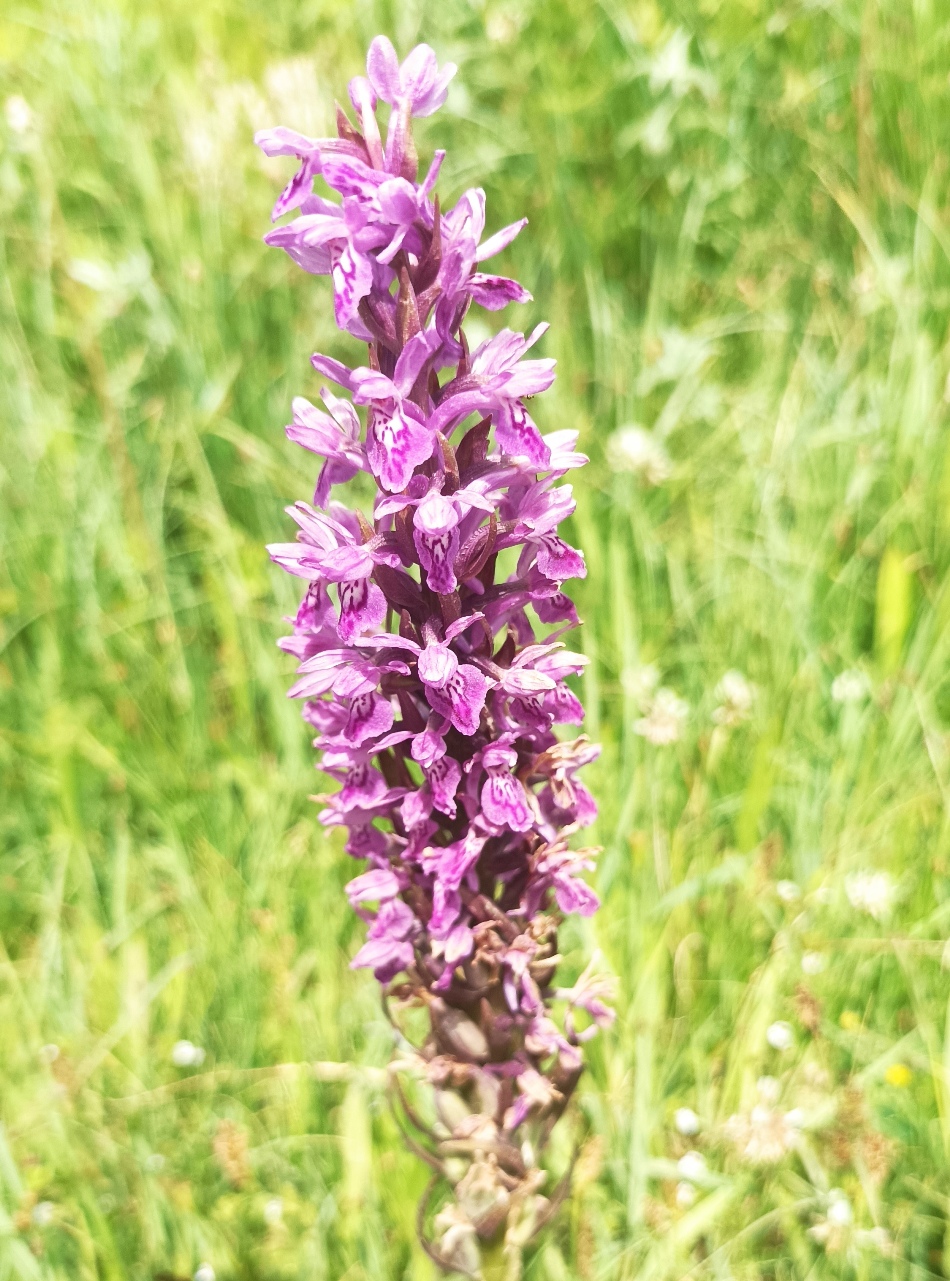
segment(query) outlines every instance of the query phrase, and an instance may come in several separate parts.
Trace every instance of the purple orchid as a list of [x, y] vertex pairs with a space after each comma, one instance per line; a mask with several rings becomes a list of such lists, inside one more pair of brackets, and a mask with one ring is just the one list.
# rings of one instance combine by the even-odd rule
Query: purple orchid
[[[345, 830], [347, 853], [366, 863], [346, 891], [368, 934], [352, 965], [371, 968], [391, 998], [425, 1003], [432, 1030], [419, 1051], [432, 1085], [459, 1095], [467, 1119], [450, 1135], [428, 1130], [430, 1163], [458, 1183], [458, 1152], [474, 1125], [495, 1154], [496, 1201], [469, 1221], [476, 1239], [496, 1240], [511, 1206], [535, 1194], [541, 1174], [525, 1165], [524, 1151], [537, 1152], [571, 1097], [582, 1069], [581, 1044], [611, 1019], [601, 980], [586, 973], [572, 988], [555, 988], [559, 915], [591, 915], [598, 901], [583, 877], [593, 867], [593, 851], [573, 848], [569, 838], [593, 821], [597, 809], [576, 773], [598, 753], [585, 737], [568, 739], [556, 727], [581, 724], [584, 710], [569, 685], [586, 661], [558, 638], [578, 620], [563, 583], [586, 573], [583, 555], [558, 532], [576, 504], [563, 475], [586, 462], [570, 429], [542, 435], [524, 403], [552, 385], [555, 361], [527, 355], [548, 329], [538, 324], [528, 335], [504, 328], [470, 352], [462, 326], [473, 302], [490, 311], [531, 298], [518, 282], [479, 269], [514, 240], [524, 219], [485, 239], [485, 192], [473, 188], [443, 215], [433, 190], [444, 155], [440, 151], [420, 183], [411, 121], [442, 106], [455, 67], [439, 68], [433, 50], [420, 44], [401, 64], [389, 40], [378, 36], [369, 50], [366, 75], [349, 83], [357, 125], [338, 108], [338, 138], [314, 140], [280, 127], [256, 138], [267, 155], [295, 155], [302, 165], [275, 205], [274, 216], [299, 211], [265, 236], [309, 272], [331, 276], [337, 326], [369, 345], [367, 359], [353, 367], [316, 353], [313, 368], [346, 394], [320, 390], [325, 410], [297, 397], [287, 436], [324, 460], [312, 499], [287, 509], [298, 525], [297, 541], [270, 546], [272, 559], [308, 585], [290, 635], [279, 643], [300, 662], [291, 696], [302, 700], [324, 771], [339, 787], [325, 802], [320, 821]], [[331, 501], [332, 490], [363, 472], [378, 490], [369, 515]], [[446, 1238], [425, 1248], [447, 1270], [460, 1262]], [[380, 101], [391, 108], [385, 145], [375, 115]], [[310, 189], [319, 176], [340, 203]], [[498, 554], [511, 552], [506, 577]], [[539, 640], [537, 626], [557, 627]]]
[[439, 430], [449, 433], [473, 412], [492, 415], [497, 443], [508, 455], [523, 456], [537, 468], [549, 469], [551, 461], [550, 451], [524, 406], [523, 399], [547, 390], [554, 378], [554, 361], [549, 359], [520, 362], [523, 355], [547, 331], [547, 324], [539, 324], [529, 337], [504, 330], [482, 344], [471, 356], [468, 373], [459, 375], [448, 384], [431, 419]]

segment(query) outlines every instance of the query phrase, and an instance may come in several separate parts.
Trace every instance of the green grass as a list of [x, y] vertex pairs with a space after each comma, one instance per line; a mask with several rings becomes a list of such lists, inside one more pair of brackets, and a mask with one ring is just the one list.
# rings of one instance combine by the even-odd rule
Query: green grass
[[[589, 773], [601, 806], [598, 920], [568, 935], [568, 967], [596, 946], [619, 979], [618, 1024], [593, 1045], [575, 1129], [584, 1142], [572, 1203], [525, 1267], [535, 1281], [773, 1280], [950, 1276], [950, 1032], [945, 942], [950, 932], [950, 459], [947, 392], [950, 363], [950, 13], [942, 0], [430, 0], [7, 2], [0, 17], [0, 98], [27, 100], [34, 123], [18, 134], [15, 102], [0, 134], [0, 1278], [187, 1278], [207, 1259], [221, 1281], [431, 1279], [413, 1232], [425, 1171], [402, 1149], [379, 1082], [392, 1045], [371, 978], [346, 968], [361, 935], [341, 892], [353, 866], [314, 821], [312, 756], [275, 640], [295, 592], [261, 547], [288, 532], [282, 507], [313, 485], [308, 460], [281, 436], [292, 394], [314, 392], [310, 351], [353, 352], [333, 331], [328, 288], [259, 243], [284, 166], [256, 155], [251, 129], [278, 121], [318, 133], [377, 29], [407, 46], [422, 37], [461, 66], [448, 107], [420, 129], [420, 149], [449, 146], [442, 193], [485, 185], [492, 230], [527, 211], [532, 224], [505, 259], [538, 300], [511, 324], [548, 317], [560, 378], [537, 410], [546, 428], [576, 424], [593, 462], [579, 481], [575, 531], [591, 570], [576, 592], [591, 662], [584, 695], [604, 757]], [[779, 1078], [782, 1110], [801, 1106], [807, 1123], [796, 1148], [774, 1166], [749, 1164], [725, 1124], [755, 1106], [760, 1075]], [[636, 734], [635, 672], [649, 662], [691, 707], [681, 741], [656, 748]], [[633, 421], [656, 429], [674, 462], [671, 478], [653, 489], [611, 469], [604, 448], [612, 430]], [[713, 734], [714, 687], [729, 667], [743, 671], [759, 690], [749, 721]], [[894, 912], [881, 923], [848, 903], [846, 877], [880, 868], [898, 883]], [[676, 1160], [692, 1144], [711, 1171], [692, 1207], [678, 1205]], [[854, 1223], [823, 1243], [812, 1233], [836, 1187], [849, 1198]], [[843, 706], [829, 692], [836, 674], [863, 669], [872, 696]], [[201, 1068], [175, 1068], [170, 1048], [186, 1037], [207, 1051]], [[705, 1123], [696, 1140], [678, 1136], [671, 1117], [690, 1105]], [[764, 1037], [773, 1020], [791, 1023], [795, 1045], [781, 1054]], [[792, 879], [805, 897], [785, 904], [774, 887]], [[866, 1234], [877, 1224], [891, 1235], [890, 1258]], [[805, 951], [823, 955], [821, 973], [802, 974]], [[283, 1221], [267, 1225], [265, 1207], [280, 1196]]]

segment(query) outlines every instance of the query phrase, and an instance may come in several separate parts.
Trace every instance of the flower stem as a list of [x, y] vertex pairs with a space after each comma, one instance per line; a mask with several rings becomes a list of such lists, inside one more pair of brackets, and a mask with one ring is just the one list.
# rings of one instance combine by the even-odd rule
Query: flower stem
[[498, 1240], [483, 1250], [481, 1269], [484, 1281], [519, 1281], [522, 1275], [521, 1252], [517, 1246], [506, 1244], [503, 1234]]

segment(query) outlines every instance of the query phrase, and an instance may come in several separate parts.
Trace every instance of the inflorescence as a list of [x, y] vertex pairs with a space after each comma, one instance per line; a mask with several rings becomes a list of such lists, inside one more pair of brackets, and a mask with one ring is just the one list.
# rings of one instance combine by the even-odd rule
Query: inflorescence
[[[433, 191], [445, 153], [438, 150], [420, 183], [411, 121], [442, 106], [455, 66], [439, 67], [429, 46], [417, 46], [401, 65], [389, 40], [377, 36], [348, 92], [359, 124], [337, 107], [338, 138], [313, 140], [284, 127], [263, 131], [255, 139], [267, 155], [295, 155], [302, 163], [273, 210], [297, 215], [265, 236], [309, 273], [331, 276], [337, 326], [369, 346], [365, 362], [354, 369], [317, 353], [312, 366], [347, 395], [320, 389], [324, 410], [297, 397], [287, 436], [324, 459], [312, 500], [287, 509], [299, 527], [297, 541], [269, 547], [273, 560], [308, 584], [290, 635], [279, 643], [301, 662], [291, 696], [302, 699], [324, 772], [341, 784], [322, 810], [322, 823], [346, 829], [348, 853], [368, 865], [346, 888], [352, 905], [369, 928], [353, 966], [372, 968], [388, 997], [426, 1007], [430, 1031], [419, 1052], [440, 1113], [432, 1128], [408, 1115], [425, 1133], [424, 1156], [454, 1189], [438, 1220], [440, 1244], [428, 1247], [441, 1264], [477, 1274], [480, 1248], [544, 1209], [537, 1155], [573, 1092], [582, 1070], [581, 1043], [611, 1019], [602, 981], [587, 973], [569, 990], [555, 986], [559, 913], [592, 914], [599, 902], [581, 875], [592, 867], [592, 850], [570, 849], [569, 838], [597, 812], [576, 771], [598, 754], [585, 736], [567, 739], [555, 727], [581, 724], [584, 710], [567, 683], [585, 663], [558, 638], [579, 621], [562, 584], [586, 573], [583, 555], [557, 533], [576, 505], [564, 474], [585, 463], [572, 429], [541, 435], [524, 402], [552, 385], [555, 361], [526, 356], [548, 327], [540, 324], [528, 336], [505, 328], [470, 351], [462, 325], [473, 303], [491, 311], [532, 298], [519, 282], [483, 271], [483, 264], [515, 240], [526, 219], [485, 238], [485, 194], [471, 188], [445, 213]], [[363, 472], [378, 490], [367, 514], [331, 500], [331, 490]], [[385, 145], [375, 113], [380, 100], [391, 108]], [[312, 193], [318, 175], [340, 201]], [[538, 640], [528, 610], [551, 631]]]

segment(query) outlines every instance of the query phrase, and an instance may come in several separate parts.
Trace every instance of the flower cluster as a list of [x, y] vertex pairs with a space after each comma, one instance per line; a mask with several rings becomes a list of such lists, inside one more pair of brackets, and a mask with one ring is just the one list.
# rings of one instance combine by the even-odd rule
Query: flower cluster
[[[317, 354], [313, 368], [344, 394], [321, 388], [322, 408], [297, 398], [287, 435], [323, 460], [312, 501], [293, 505], [298, 540], [269, 548], [274, 561], [308, 584], [290, 636], [280, 643], [301, 662], [291, 696], [302, 699], [324, 772], [341, 784], [322, 812], [323, 823], [346, 829], [348, 853], [368, 865], [348, 886], [349, 899], [369, 929], [353, 965], [369, 967], [392, 994], [426, 1003], [432, 1032], [422, 1051], [431, 1082], [464, 1106], [441, 1127], [459, 1142], [477, 1132], [495, 1174], [495, 1209], [468, 1224], [480, 1238], [493, 1237], [528, 1173], [513, 1134], [530, 1121], [538, 1138], [562, 1112], [580, 1074], [582, 1041], [611, 1018], [598, 981], [588, 976], [570, 990], [555, 988], [558, 913], [591, 914], [598, 902], [582, 875], [592, 867], [592, 851], [571, 849], [569, 837], [594, 819], [596, 806], [576, 774], [598, 751], [584, 737], [566, 738], [560, 727], [581, 724], [583, 709], [567, 683], [585, 661], [558, 638], [579, 621], [563, 583], [586, 574], [584, 557], [557, 532], [576, 505], [564, 474], [586, 462], [570, 429], [542, 435], [525, 403], [554, 381], [554, 360], [527, 355], [547, 330], [540, 324], [528, 335], [504, 329], [471, 350], [462, 325], [473, 303], [492, 311], [531, 298], [517, 281], [481, 269], [517, 236], [525, 219], [485, 238], [485, 194], [472, 188], [445, 212], [433, 192], [444, 154], [438, 151], [420, 182], [411, 121], [442, 106], [454, 67], [438, 68], [432, 49], [420, 44], [400, 65], [390, 41], [378, 36], [349, 92], [357, 124], [338, 107], [338, 138], [313, 140], [284, 127], [263, 131], [255, 139], [267, 155], [295, 155], [301, 166], [276, 203], [273, 216], [297, 215], [265, 236], [308, 272], [331, 277], [337, 326], [369, 346], [365, 362], [354, 368]], [[376, 486], [372, 510], [352, 510], [332, 500], [332, 489], [363, 472]], [[375, 114], [380, 101], [390, 107], [385, 143]], [[318, 175], [339, 200], [312, 193]], [[567, 1006], [560, 1025], [551, 1016], [554, 1001]]]

